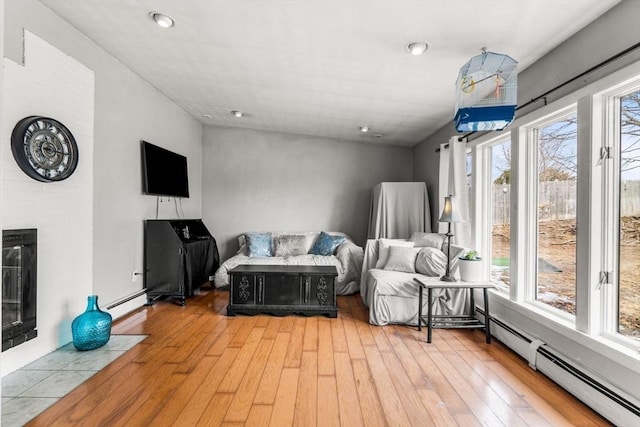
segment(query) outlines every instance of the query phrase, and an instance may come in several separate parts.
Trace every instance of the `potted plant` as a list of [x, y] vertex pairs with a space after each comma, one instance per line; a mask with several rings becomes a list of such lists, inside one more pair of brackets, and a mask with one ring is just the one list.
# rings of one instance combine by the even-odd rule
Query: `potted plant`
[[461, 280], [468, 282], [481, 282], [483, 278], [483, 267], [482, 258], [478, 256], [478, 252], [475, 250], [469, 250], [458, 260]]

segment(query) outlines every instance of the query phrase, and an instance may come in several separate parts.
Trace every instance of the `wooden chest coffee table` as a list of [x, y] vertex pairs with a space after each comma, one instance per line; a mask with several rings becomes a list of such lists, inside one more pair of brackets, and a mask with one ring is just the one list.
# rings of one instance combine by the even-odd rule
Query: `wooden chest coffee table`
[[230, 279], [230, 300], [227, 310], [227, 315], [232, 316], [239, 314], [253, 314], [266, 313], [280, 316], [290, 314], [315, 315], [324, 315], [335, 318], [338, 312], [335, 289], [335, 279], [338, 275], [335, 266], [299, 266], [277, 265], [239, 265], [229, 271]]

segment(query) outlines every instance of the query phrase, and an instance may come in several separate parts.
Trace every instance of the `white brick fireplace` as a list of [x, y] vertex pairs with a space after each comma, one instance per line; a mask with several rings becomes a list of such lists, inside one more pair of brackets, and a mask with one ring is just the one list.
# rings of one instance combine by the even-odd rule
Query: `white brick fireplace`
[[[1, 195], [1, 207], [2, 225], [4, 229], [36, 228], [38, 235], [38, 260], [37, 337], [2, 353], [1, 366], [3, 376], [71, 341], [70, 324], [73, 318], [84, 310], [87, 296], [92, 293], [93, 207], [94, 85], [94, 73], [76, 60], [60, 51], [35, 35], [24, 30], [24, 64], [18, 64], [4, 57], [4, 74], [1, 91], [3, 98], [1, 116], [3, 125], [0, 137], [2, 190]], [[53, 183], [44, 183], [33, 180], [22, 172], [14, 160], [10, 147], [11, 132], [18, 121], [32, 115], [51, 117], [61, 122], [73, 133], [78, 146], [79, 162], [75, 173], [66, 180]]]

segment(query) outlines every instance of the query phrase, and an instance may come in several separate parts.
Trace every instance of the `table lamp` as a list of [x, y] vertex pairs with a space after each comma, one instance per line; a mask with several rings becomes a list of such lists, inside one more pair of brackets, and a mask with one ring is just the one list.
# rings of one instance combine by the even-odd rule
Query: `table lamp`
[[455, 282], [458, 280], [451, 275], [450, 268], [451, 261], [450, 260], [450, 254], [451, 238], [453, 235], [451, 231], [451, 223], [460, 223], [465, 222], [454, 207], [454, 201], [453, 203], [454, 196], [446, 196], [445, 201], [444, 208], [438, 222], [448, 222], [448, 230], [446, 234], [447, 238], [447, 261], [445, 274], [440, 279], [441, 281], [450, 282]]

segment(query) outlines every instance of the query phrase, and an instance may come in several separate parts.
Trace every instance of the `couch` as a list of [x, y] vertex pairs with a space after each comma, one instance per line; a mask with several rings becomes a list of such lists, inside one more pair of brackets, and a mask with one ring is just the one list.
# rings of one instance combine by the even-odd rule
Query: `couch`
[[[401, 324], [414, 326], [418, 324], [418, 300], [419, 284], [415, 281], [415, 277], [427, 281], [439, 281], [446, 268], [446, 244], [444, 235], [436, 233], [426, 233], [416, 232], [408, 239], [371, 239], [367, 241], [363, 262], [360, 291], [363, 302], [369, 309], [369, 322], [374, 325]], [[436, 290], [432, 293], [434, 297], [433, 314], [437, 315], [448, 314], [461, 314], [468, 310], [468, 292], [459, 290]], [[457, 259], [465, 252], [465, 248], [452, 244], [450, 256], [452, 276], [459, 278]], [[423, 313], [427, 312], [426, 293], [423, 302]]]
[[337, 232], [249, 232], [241, 234], [238, 238], [239, 249], [235, 255], [223, 262], [214, 275], [214, 284], [216, 288], [228, 287], [229, 283], [228, 271], [238, 265], [245, 264], [280, 265], [324, 265], [335, 266], [338, 274], [335, 285], [337, 295], [345, 295], [358, 293], [363, 259], [363, 248], [355, 244], [349, 236], [344, 233]]

